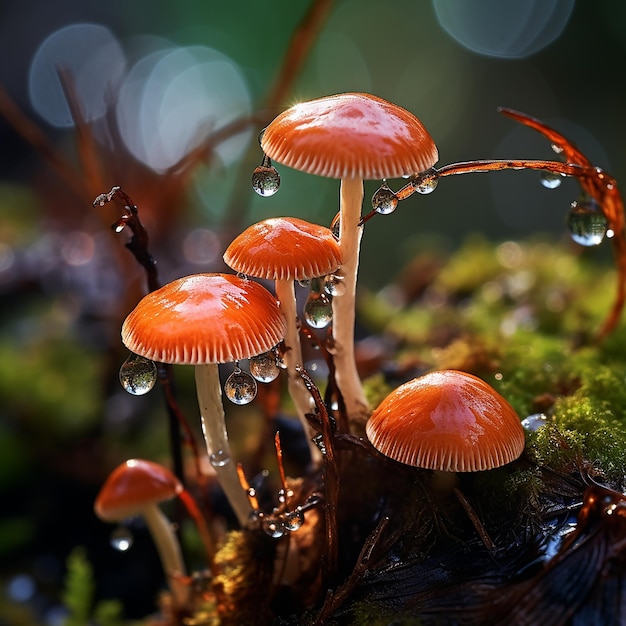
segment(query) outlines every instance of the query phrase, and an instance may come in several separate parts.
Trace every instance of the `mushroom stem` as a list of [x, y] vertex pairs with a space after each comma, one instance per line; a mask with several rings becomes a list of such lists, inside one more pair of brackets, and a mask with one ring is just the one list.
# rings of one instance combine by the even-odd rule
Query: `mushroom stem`
[[163, 568], [168, 579], [168, 583], [172, 594], [175, 607], [184, 607], [189, 599], [189, 588], [183, 581], [186, 571], [181, 552], [179, 543], [174, 533], [169, 520], [156, 504], [149, 504], [142, 508], [141, 513], [150, 532], [160, 557]]
[[356, 287], [358, 270], [360, 243], [363, 229], [360, 223], [363, 198], [363, 181], [359, 179], [342, 179], [340, 194], [340, 226], [339, 241], [342, 258], [341, 272], [344, 276], [345, 293], [333, 298], [333, 351], [337, 385], [342, 395], [349, 421], [353, 430], [362, 430], [369, 414], [368, 405], [356, 366], [354, 347], [354, 337], [356, 298]]
[[287, 325], [284, 342], [286, 348], [283, 358], [287, 367], [288, 379], [288, 390], [296, 409], [298, 417], [307, 436], [307, 440], [312, 460], [315, 465], [319, 465], [322, 457], [320, 451], [312, 441], [312, 437], [315, 435], [305, 416], [312, 411], [311, 402], [311, 396], [296, 371], [297, 366], [304, 366], [298, 326], [297, 305], [294, 282], [290, 280], [275, 280], [275, 289], [280, 308], [287, 321]]
[[240, 484], [235, 464], [231, 458], [227, 435], [218, 366], [214, 363], [195, 365], [195, 373], [196, 387], [201, 418], [203, 435], [211, 464], [215, 470], [221, 486], [241, 526], [245, 527], [248, 523], [252, 508], [247, 497]]

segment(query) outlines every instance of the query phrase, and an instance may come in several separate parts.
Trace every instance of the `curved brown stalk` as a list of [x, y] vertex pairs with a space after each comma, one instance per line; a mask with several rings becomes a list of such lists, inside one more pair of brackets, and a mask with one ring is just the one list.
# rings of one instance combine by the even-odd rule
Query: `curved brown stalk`
[[[611, 238], [615, 259], [618, 277], [617, 289], [613, 304], [595, 337], [596, 342], [600, 343], [614, 331], [619, 321], [626, 302], [626, 239], [624, 205], [616, 180], [591, 162], [581, 151], [562, 135], [539, 120], [520, 112], [505, 108], [498, 108], [500, 113], [543, 134], [566, 161], [534, 160], [476, 160], [453, 163], [418, 174], [412, 177], [411, 181], [394, 194], [400, 201], [415, 193], [419, 184], [425, 181], [438, 179], [449, 175], [510, 170], [536, 170], [575, 177], [579, 183], [584, 193], [596, 202], [608, 222], [607, 235]], [[361, 220], [361, 224], [365, 223], [377, 213], [374, 209]]]
[[539, 132], [546, 137], [563, 156], [567, 163], [577, 164], [585, 168], [585, 174], [577, 177], [583, 191], [597, 202], [608, 222], [609, 227], [613, 234], [612, 240], [618, 275], [617, 293], [613, 306], [596, 336], [596, 341], [601, 342], [612, 333], [619, 321], [626, 299], [626, 239], [624, 209], [624, 204], [615, 179], [598, 167], [594, 166], [588, 158], [574, 145], [562, 135], [536, 118], [512, 109], [502, 107], [497, 110], [504, 115]]
[[339, 481], [339, 476], [335, 449], [333, 429], [328, 412], [320, 394], [319, 390], [310, 376], [303, 368], [297, 366], [296, 371], [301, 377], [307, 389], [311, 393], [320, 417], [323, 449], [324, 473], [324, 507], [326, 535], [327, 540], [324, 565], [324, 581], [327, 587], [331, 587], [337, 574], [338, 562], [338, 527], [337, 512]]

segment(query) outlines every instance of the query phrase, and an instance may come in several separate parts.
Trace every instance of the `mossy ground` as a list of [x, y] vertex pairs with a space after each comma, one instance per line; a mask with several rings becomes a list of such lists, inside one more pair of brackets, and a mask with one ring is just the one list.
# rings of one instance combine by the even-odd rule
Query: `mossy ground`
[[[317, 604], [295, 613], [287, 608], [298, 606], [286, 588], [280, 591], [284, 604], [256, 599], [260, 615], [269, 609], [276, 624], [443, 624], [482, 623], [490, 608], [485, 589], [499, 591], [502, 598], [525, 576], [528, 582], [547, 558], [545, 549], [580, 506], [586, 485], [596, 482], [622, 492], [626, 473], [626, 353], [622, 348], [626, 335], [623, 324], [600, 346], [593, 338], [611, 304], [617, 279], [609, 261], [541, 241], [492, 244], [479, 237], [471, 238], [448, 260], [421, 259], [412, 269], [440, 263], [439, 270], [412, 292], [405, 271], [401, 282], [377, 293], [362, 294], [360, 309], [363, 325], [371, 331], [370, 341], [379, 342], [378, 363], [365, 382], [373, 406], [398, 384], [433, 369], [461, 369], [482, 377], [510, 401], [522, 418], [539, 413], [545, 415], [545, 426], [527, 433], [527, 448], [519, 460], [495, 471], [458, 475], [458, 486], [495, 549], [488, 551], [468, 513], [451, 491], [441, 489], [428, 471], [402, 466], [392, 461], [355, 450], [340, 451], [339, 525], [340, 559], [333, 598], [319, 589]], [[374, 543], [371, 534], [383, 518], [387, 521], [381, 536]], [[366, 568], [358, 550], [373, 541]], [[473, 606], [461, 617], [454, 602]], [[500, 605], [501, 614], [507, 616], [506, 604]]]

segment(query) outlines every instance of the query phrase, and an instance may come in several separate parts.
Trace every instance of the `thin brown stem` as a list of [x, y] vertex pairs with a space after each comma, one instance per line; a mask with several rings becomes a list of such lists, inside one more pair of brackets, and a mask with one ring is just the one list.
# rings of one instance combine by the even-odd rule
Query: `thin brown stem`
[[335, 449], [333, 428], [330, 420], [329, 415], [318, 388], [308, 373], [302, 368], [298, 368], [298, 372], [312, 396], [319, 414], [322, 432], [325, 492], [324, 507], [326, 535], [327, 542], [326, 551], [326, 558], [324, 564], [324, 583], [331, 588], [337, 573], [338, 563], [338, 529], [337, 510], [339, 483], [339, 475]]

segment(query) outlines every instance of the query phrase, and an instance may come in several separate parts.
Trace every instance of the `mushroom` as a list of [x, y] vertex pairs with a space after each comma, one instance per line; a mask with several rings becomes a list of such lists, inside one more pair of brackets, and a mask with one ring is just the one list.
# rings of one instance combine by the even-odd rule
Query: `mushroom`
[[235, 464], [231, 460], [222, 401], [218, 367], [219, 363], [236, 362], [268, 351], [283, 339], [287, 323], [280, 311], [275, 297], [261, 285], [233, 275], [204, 273], [192, 275], [175, 280], [145, 296], [127, 317], [122, 328], [122, 341], [131, 352], [155, 361], [176, 364], [191, 364], [195, 366], [196, 387], [207, 453], [221, 485], [241, 525], [245, 526], [252, 510], [249, 500], [240, 484]]
[[[525, 444], [524, 431], [519, 418], [512, 406], [494, 389], [480, 378], [458, 370], [443, 370], [432, 372], [403, 384], [389, 394], [372, 413], [366, 425], [366, 434], [373, 446], [384, 455], [403, 464], [433, 470], [442, 481], [455, 484], [456, 472], [473, 472], [493, 469], [512, 462], [522, 454]], [[493, 544], [463, 494], [454, 486], [454, 493], [472, 521], [488, 549], [493, 549]]]
[[102, 520], [108, 522], [118, 522], [133, 516], [142, 516], [157, 548], [172, 593], [175, 606], [183, 607], [189, 598], [189, 588], [181, 581], [186, 572], [179, 543], [167, 518], [160, 509], [158, 504], [180, 495], [183, 491], [183, 486], [173, 473], [163, 466], [147, 460], [131, 459], [120, 465], [110, 474], [101, 489], [95, 501], [94, 508], [96, 515]]
[[[287, 322], [284, 359], [288, 374], [288, 388], [305, 432], [314, 435], [304, 415], [311, 412], [311, 396], [296, 371], [296, 365], [304, 366], [298, 327], [297, 306], [294, 281], [308, 280], [328, 275], [336, 271], [341, 264], [340, 248], [330, 229], [297, 218], [285, 217], [276, 217], [253, 224], [235, 238], [225, 251], [224, 260], [235, 271], [262, 279], [275, 281], [275, 289], [279, 304]], [[313, 459], [320, 459], [319, 449], [309, 440], [309, 445]]]
[[333, 337], [337, 384], [342, 394], [351, 424], [362, 425], [366, 421], [369, 411], [355, 363], [354, 338], [356, 284], [362, 228], [360, 224], [363, 195], [363, 180], [393, 178], [415, 174], [431, 168], [438, 159], [438, 151], [432, 139], [420, 121], [405, 109], [374, 96], [362, 93], [345, 93], [298, 104], [285, 111], [272, 121], [263, 132], [261, 146], [265, 154], [274, 161], [304, 172], [341, 179], [339, 237], [346, 294], [333, 300]]
[[511, 405], [491, 386], [476, 376], [458, 370], [442, 370], [432, 372], [403, 384], [389, 394], [372, 413], [366, 425], [366, 436], [379, 452], [401, 463], [427, 469], [450, 472], [472, 472], [493, 469], [513, 461], [521, 455], [525, 444], [524, 432], [519, 417]]

